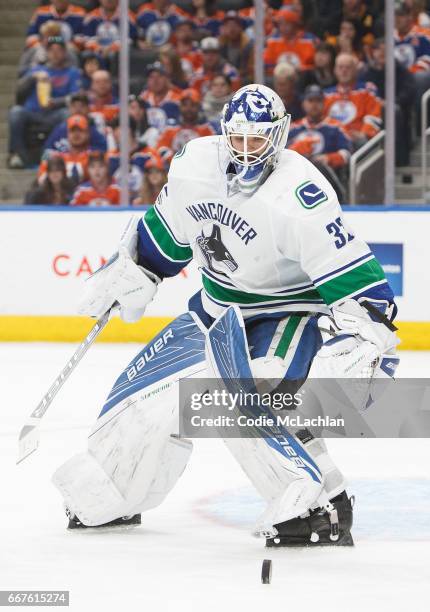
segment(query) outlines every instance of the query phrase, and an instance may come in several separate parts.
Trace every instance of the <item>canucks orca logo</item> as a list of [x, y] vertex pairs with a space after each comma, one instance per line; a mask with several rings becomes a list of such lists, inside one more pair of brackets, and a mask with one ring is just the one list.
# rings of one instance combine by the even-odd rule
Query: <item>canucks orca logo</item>
[[206, 262], [207, 267], [214, 272], [223, 273], [233, 272], [238, 269], [238, 265], [222, 241], [221, 236], [221, 229], [217, 224], [210, 225], [211, 231], [210, 235], [205, 235], [205, 228], [203, 228], [202, 233], [197, 239], [197, 243], [201, 251]]

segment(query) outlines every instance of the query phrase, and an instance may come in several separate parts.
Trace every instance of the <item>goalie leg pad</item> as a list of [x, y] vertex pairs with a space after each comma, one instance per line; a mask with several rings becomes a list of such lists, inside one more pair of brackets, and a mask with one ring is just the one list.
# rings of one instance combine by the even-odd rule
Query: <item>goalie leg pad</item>
[[[91, 432], [88, 445], [88, 456], [72, 459], [59, 469], [54, 476], [54, 483], [66, 499], [66, 504], [85, 525], [98, 525], [124, 515], [129, 515], [158, 505], [172, 488], [184, 469], [192, 449], [191, 443], [171, 436], [177, 431], [178, 399], [178, 385], [181, 378], [205, 373], [204, 337], [192, 317], [187, 314], [179, 317], [150, 343], [125, 370], [115, 384], [102, 411]], [[97, 494], [97, 504], [84, 488], [93, 487]], [[88, 471], [88, 483], [85, 479], [85, 467]], [[73, 473], [75, 465], [77, 470], [75, 477]]]
[[[286, 520], [305, 512], [318, 497], [323, 487], [323, 477], [320, 470], [299, 440], [290, 434], [285, 428], [276, 426], [265, 431], [263, 437], [259, 431], [256, 438], [243, 438], [225, 439], [226, 444], [256, 487], [270, 504], [257, 527], [257, 531], [263, 532], [268, 524], [274, 525], [274, 521]], [[225, 313], [218, 318], [207, 333], [207, 356], [208, 366], [214, 377], [222, 380], [228, 391], [237, 391], [242, 384], [250, 388], [242, 389], [245, 393], [256, 391], [243, 320], [239, 310], [231, 306]], [[267, 410], [259, 406], [253, 417]], [[288, 489], [291, 485], [295, 495], [289, 494]]]
[[58, 488], [64, 499], [66, 505], [73, 513], [77, 515], [83, 524], [89, 526], [101, 525], [121, 515], [126, 515], [126, 501], [113, 481], [94, 457], [88, 451], [74, 456], [57, 469], [52, 478], [52, 482]]

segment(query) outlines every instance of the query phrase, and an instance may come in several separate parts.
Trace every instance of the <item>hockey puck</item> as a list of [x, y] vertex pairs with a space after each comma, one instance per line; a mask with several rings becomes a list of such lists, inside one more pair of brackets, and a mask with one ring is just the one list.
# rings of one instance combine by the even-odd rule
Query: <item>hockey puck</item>
[[268, 559], [264, 559], [262, 564], [261, 575], [261, 580], [263, 584], [270, 584], [271, 580], [272, 568], [272, 561]]

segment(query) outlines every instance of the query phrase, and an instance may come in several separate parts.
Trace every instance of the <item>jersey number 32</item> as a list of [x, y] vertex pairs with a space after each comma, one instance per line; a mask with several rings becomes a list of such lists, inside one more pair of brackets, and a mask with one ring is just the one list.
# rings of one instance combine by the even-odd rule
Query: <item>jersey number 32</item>
[[330, 223], [326, 227], [326, 229], [329, 234], [333, 236], [335, 246], [338, 250], [344, 246], [354, 238], [354, 235], [350, 234], [343, 226], [342, 220], [339, 216], [336, 220]]

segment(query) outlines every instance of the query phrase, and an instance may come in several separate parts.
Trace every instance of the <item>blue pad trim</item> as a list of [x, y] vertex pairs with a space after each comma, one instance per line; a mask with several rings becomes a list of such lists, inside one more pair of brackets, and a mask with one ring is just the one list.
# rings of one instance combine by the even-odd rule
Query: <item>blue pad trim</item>
[[185, 313], [177, 318], [160, 332], [133, 360], [125, 369], [115, 383], [100, 414], [99, 418], [123, 400], [138, 391], [196, 364], [205, 362], [205, 337], [189, 313]]
[[[250, 360], [244, 325], [240, 312], [236, 307], [231, 306], [215, 322], [207, 333], [211, 359], [214, 368], [230, 393], [257, 393], [250, 365]], [[282, 426], [269, 426], [255, 427], [261, 437], [268, 445], [302, 469], [316, 482], [322, 482], [322, 475], [317, 465], [299, 442]], [[262, 406], [257, 402], [253, 402], [252, 405], [247, 405], [246, 409], [250, 416], [257, 417], [262, 414], [269, 415], [276, 420], [276, 416], [266, 406]]]

